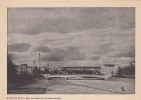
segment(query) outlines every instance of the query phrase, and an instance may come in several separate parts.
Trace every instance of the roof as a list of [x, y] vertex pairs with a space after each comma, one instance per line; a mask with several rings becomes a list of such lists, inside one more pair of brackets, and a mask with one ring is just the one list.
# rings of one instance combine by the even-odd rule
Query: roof
[[114, 64], [104, 64], [106, 68], [107, 67], [112, 67], [116, 65]]
[[26, 68], [34, 68], [30, 66], [29, 66]]
[[21, 66], [28, 66], [28, 64], [21, 64]]
[[101, 66], [91, 67], [80, 67], [74, 66], [72, 67], [62, 67], [65, 68], [101, 68]]

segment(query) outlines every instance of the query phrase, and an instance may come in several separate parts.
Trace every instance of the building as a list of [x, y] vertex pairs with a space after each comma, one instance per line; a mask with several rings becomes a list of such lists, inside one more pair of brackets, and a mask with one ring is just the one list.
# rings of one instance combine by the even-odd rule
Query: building
[[99, 65], [92, 67], [79, 67], [75, 66], [71, 67], [62, 67], [62, 71], [63, 71], [67, 74], [88, 74], [103, 75], [110, 75], [114, 76], [118, 75], [118, 65], [112, 64], [102, 64], [104, 65]]
[[34, 73], [33, 72], [34, 68], [32, 67], [27, 67], [27, 75], [33, 76]]
[[29, 67], [28, 64], [20, 64], [22, 65], [18, 65], [16, 69], [17, 73], [16, 71], [16, 74], [22, 76], [28, 75], [33, 76], [33, 70], [34, 68], [33, 67]]
[[68, 74], [100, 74], [101, 67], [80, 67], [74, 66], [76, 67], [63, 67], [62, 70], [66, 72]]
[[106, 75], [110, 75], [114, 76], [118, 75], [118, 65], [112, 64], [105, 64], [101, 66], [101, 74]]

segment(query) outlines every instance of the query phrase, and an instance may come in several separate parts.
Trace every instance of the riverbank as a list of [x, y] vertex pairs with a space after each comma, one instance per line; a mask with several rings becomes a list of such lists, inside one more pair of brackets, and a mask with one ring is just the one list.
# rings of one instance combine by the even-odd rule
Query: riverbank
[[36, 77], [24, 80], [25, 81], [18, 82], [20, 81], [13, 83], [11, 83], [7, 84], [7, 93], [10, 94], [44, 94], [46, 89], [45, 86], [46, 88], [45, 82], [46, 84], [46, 80], [43, 78], [45, 77], [39, 76], [37, 77]]
[[[135, 92], [135, 79], [131, 78], [122, 78], [112, 77], [106, 80], [91, 80], [87, 79], [79, 80], [68, 80], [64, 77], [63, 79], [62, 77], [52, 78], [48, 80], [45, 79], [47, 78], [39, 77], [38, 78], [34, 78], [32, 82], [31, 80], [28, 84], [20, 85], [15, 85], [15, 87], [9, 88], [8, 86], [8, 94], [134, 94]], [[123, 92], [122, 88], [123, 86], [124, 90]]]

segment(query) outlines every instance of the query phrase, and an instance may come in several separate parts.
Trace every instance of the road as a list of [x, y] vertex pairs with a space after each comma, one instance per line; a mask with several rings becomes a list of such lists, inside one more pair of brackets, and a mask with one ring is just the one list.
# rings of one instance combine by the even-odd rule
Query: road
[[[25, 85], [23, 86], [17, 87], [14, 89], [12, 89], [8, 90], [8, 93], [17, 94], [134, 94], [135, 92], [135, 88], [134, 79], [120, 78], [114, 79], [116, 78], [114, 78], [110, 80], [66, 80], [63, 78], [56, 78], [49, 80], [43, 79], [39, 79], [39, 78], [35, 80], [34, 83]], [[124, 91], [122, 91], [122, 87], [124, 87]], [[47, 85], [47, 89], [46, 87]]]
[[[111, 81], [101, 80], [67, 80], [55, 79], [53, 80], [49, 80], [48, 85], [48, 87], [46, 93], [49, 94], [59, 94], [57, 93], [62, 94], [133, 94], [135, 93], [134, 89], [135, 90], [134, 80], [132, 79], [128, 79], [131, 80], [130, 82], [118, 80], [119, 81], [113, 81], [109, 80]], [[124, 87], [124, 91], [122, 91], [122, 86]]]

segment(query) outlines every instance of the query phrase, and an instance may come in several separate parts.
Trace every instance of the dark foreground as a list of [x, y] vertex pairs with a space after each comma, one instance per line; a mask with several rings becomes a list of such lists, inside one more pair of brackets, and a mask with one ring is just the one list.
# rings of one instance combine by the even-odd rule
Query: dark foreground
[[[8, 85], [8, 94], [134, 94], [135, 92], [135, 86], [134, 81], [136, 81], [132, 78], [120, 78], [112, 77], [106, 80], [66, 80], [63, 78], [53, 78], [49, 80], [44, 79], [46, 78], [39, 77], [41, 78], [37, 77], [39, 78], [35, 78], [31, 83], [19, 85], [19, 84], [12, 85]], [[124, 90], [122, 88], [123, 86]]]

